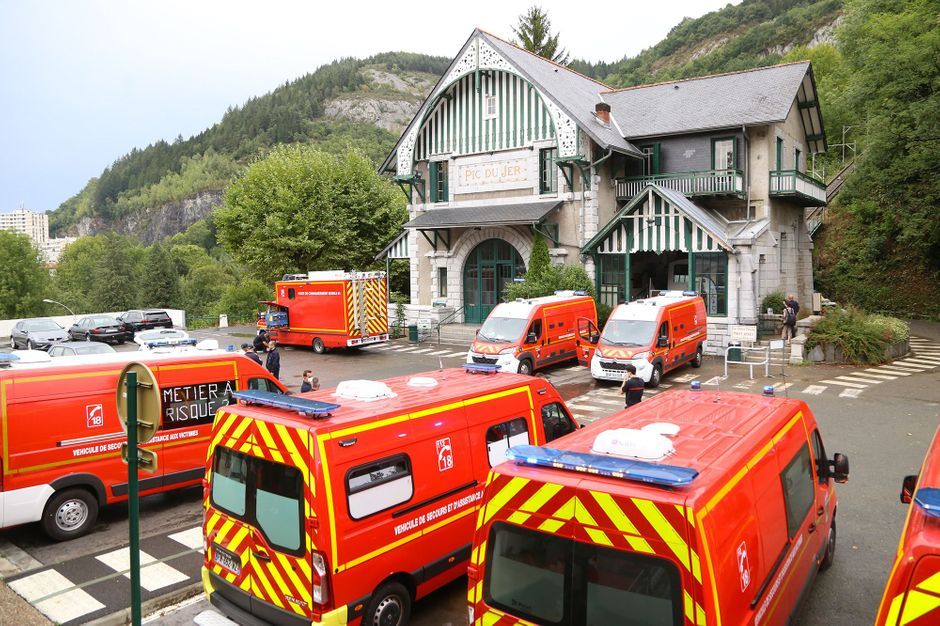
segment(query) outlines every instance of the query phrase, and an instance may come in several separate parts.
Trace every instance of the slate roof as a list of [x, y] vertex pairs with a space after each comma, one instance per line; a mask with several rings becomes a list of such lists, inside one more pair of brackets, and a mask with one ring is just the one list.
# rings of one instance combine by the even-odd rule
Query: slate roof
[[600, 94], [604, 101], [611, 105], [613, 116], [627, 138], [658, 136], [704, 130], [780, 122], [786, 118], [811, 64], [804, 61], [745, 71], [607, 91]]
[[500, 225], [528, 225], [540, 222], [553, 210], [563, 203], [558, 200], [516, 204], [432, 209], [418, 216], [405, 224], [403, 228], [427, 229]]

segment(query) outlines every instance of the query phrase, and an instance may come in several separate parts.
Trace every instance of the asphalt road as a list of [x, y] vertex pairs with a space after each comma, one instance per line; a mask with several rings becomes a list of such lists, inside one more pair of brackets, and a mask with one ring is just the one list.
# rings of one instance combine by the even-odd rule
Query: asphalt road
[[[940, 420], [940, 367], [864, 389], [853, 398], [839, 393], [847, 387], [830, 386], [828, 392], [805, 396], [802, 391], [814, 384], [853, 372], [852, 368], [802, 367], [787, 369], [785, 378], [775, 369], [773, 378], [748, 383], [745, 369], [735, 370], [721, 388], [759, 392], [763, 383], [790, 383], [784, 392], [806, 400], [819, 421], [829, 457], [836, 451], [848, 454], [851, 465], [850, 483], [839, 486], [838, 535], [835, 565], [818, 577], [798, 622], [802, 626], [854, 625], [872, 623], [895, 551], [906, 510], [897, 500], [902, 476], [918, 472], [925, 450]], [[368, 350], [331, 352], [320, 356], [307, 349], [282, 347], [282, 381], [294, 390], [299, 389], [302, 369], [312, 369], [325, 388], [347, 378], [379, 378], [461, 365], [462, 360], [454, 355], [461, 347], [453, 346], [448, 354], [433, 356], [448, 346], [430, 346], [422, 353]], [[8, 540], [45, 565], [126, 544], [127, 531], [126, 506], [118, 505], [104, 509], [97, 530], [84, 539], [67, 544], [51, 543], [34, 524], [1, 532], [0, 539]], [[141, 502], [141, 532], [144, 537], [201, 524], [200, 489], [148, 497]], [[463, 578], [419, 603], [414, 609], [413, 622], [416, 626], [442, 626], [466, 623], [465, 582]], [[572, 368], [558, 368], [547, 373], [568, 401], [606, 391]], [[191, 624], [193, 616], [210, 609], [204, 599], [159, 618], [160, 624]], [[222, 346], [250, 340], [251, 328], [241, 328], [222, 333], [216, 330], [198, 332], [199, 336], [217, 338]], [[722, 373], [719, 361], [711, 358], [698, 373], [703, 381]], [[936, 326], [914, 327], [918, 334], [940, 340]]]

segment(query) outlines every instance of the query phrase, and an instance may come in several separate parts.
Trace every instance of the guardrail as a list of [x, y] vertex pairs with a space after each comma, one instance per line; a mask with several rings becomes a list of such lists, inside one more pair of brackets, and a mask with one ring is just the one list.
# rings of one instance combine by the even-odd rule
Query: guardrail
[[743, 193], [743, 173], [739, 170], [707, 170], [636, 177], [620, 178], [616, 180], [617, 186], [617, 197], [622, 198], [632, 198], [639, 193], [650, 183], [674, 190], [690, 196], [699, 195], [712, 195], [739, 194]]
[[[728, 364], [734, 364], [749, 365], [749, 379], [754, 379], [753, 371], [755, 365], [763, 365], [765, 369], [765, 377], [769, 377], [770, 351], [768, 346], [747, 347], [739, 346], [729, 346], [725, 348], [725, 354], [724, 377], [728, 378]], [[729, 360], [729, 352], [732, 350], [739, 350], [743, 356], [749, 351], [754, 352], [763, 352], [764, 356], [763, 361]], [[741, 357], [746, 359], [746, 356]]]
[[461, 306], [456, 309], [444, 318], [437, 322], [436, 326], [437, 336], [437, 342], [439, 347], [441, 344], [441, 328], [444, 324], [449, 323], [453, 323], [456, 319], [458, 314], [461, 314], [464, 310], [465, 306]]
[[827, 199], [826, 186], [823, 182], [816, 179], [797, 170], [770, 171], [770, 195], [793, 195], [800, 196], [814, 200], [820, 203], [826, 203]]

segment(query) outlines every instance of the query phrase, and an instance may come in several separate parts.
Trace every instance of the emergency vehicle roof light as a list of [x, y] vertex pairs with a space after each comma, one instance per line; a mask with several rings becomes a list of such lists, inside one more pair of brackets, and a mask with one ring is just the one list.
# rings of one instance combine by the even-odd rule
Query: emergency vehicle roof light
[[773, 385], [765, 385], [763, 388], [762, 395], [765, 397], [774, 397], [775, 390]]
[[303, 416], [322, 417], [330, 415], [342, 405], [291, 396], [278, 393], [260, 390], [244, 390], [232, 393], [233, 397], [247, 404], [267, 406], [284, 409], [298, 413]]
[[196, 338], [188, 338], [186, 339], [158, 340], [150, 341], [145, 341], [144, 345], [149, 348], [173, 347], [180, 346], [196, 346], [198, 341]]
[[334, 395], [339, 398], [368, 402], [373, 401], [396, 397], [396, 395], [388, 385], [381, 381], [363, 380], [346, 380], [339, 383], [336, 388]]
[[0, 368], [10, 367], [14, 361], [20, 360], [20, 357], [16, 355], [11, 353], [4, 352], [0, 354]]
[[493, 374], [497, 373], [500, 369], [499, 365], [493, 364], [469, 363], [465, 363], [464, 366], [465, 371], [472, 373], [489, 373]]
[[628, 480], [632, 480], [664, 487], [680, 487], [690, 484], [698, 475], [698, 471], [691, 468], [642, 461], [614, 458], [586, 453], [579, 453], [538, 446], [518, 445], [506, 450], [506, 457], [519, 464], [559, 469]]
[[918, 489], [913, 500], [923, 511], [926, 515], [931, 517], [940, 518], [940, 488], [932, 487]]
[[692, 380], [690, 383], [690, 390], [696, 392], [701, 391], [702, 387], [701, 386], [701, 381], [697, 379], [696, 380]]

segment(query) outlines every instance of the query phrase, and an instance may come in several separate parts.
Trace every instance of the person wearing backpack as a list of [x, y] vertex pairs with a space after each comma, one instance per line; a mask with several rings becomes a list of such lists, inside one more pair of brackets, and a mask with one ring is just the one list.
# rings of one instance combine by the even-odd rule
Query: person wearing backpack
[[793, 294], [789, 294], [784, 302], [783, 315], [783, 320], [782, 339], [789, 340], [795, 337], [795, 328], [797, 316], [799, 309], [799, 305]]

